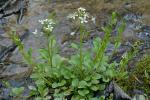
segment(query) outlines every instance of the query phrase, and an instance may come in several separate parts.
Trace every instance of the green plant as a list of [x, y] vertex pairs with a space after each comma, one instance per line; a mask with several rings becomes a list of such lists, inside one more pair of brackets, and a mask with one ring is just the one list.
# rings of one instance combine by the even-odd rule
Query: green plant
[[145, 55], [147, 56], [142, 57], [140, 60], [135, 66], [134, 70], [132, 70], [132, 74], [131, 72], [128, 79], [127, 77], [128, 82], [125, 81], [127, 80], [121, 80], [123, 81], [118, 84], [121, 84], [123, 86], [124, 90], [129, 91], [129, 90], [132, 91], [134, 89], [136, 89], [144, 91], [144, 93], [147, 93], [145, 94], [150, 95], [150, 87], [149, 89], [150, 81], [150, 77], [149, 79], [150, 71], [150, 55]]
[[10, 83], [6, 81], [3, 81], [4, 86], [10, 90], [9, 96], [13, 97], [13, 99], [18, 99], [16, 100], [20, 99], [24, 99], [25, 97], [23, 95], [25, 88], [23, 87], [12, 87]]
[[[36, 87], [31, 88], [32, 91], [30, 96], [34, 97], [38, 100], [48, 100], [49, 98], [53, 98], [56, 100], [61, 100], [69, 98], [72, 100], [102, 100], [106, 98], [102, 95], [98, 97], [96, 97], [94, 93], [103, 91], [108, 83], [109, 82], [114, 79], [120, 76], [120, 71], [121, 71], [122, 76], [124, 76], [126, 71], [124, 70], [117, 70], [116, 66], [120, 65], [115, 62], [113, 62], [109, 63], [109, 58], [105, 53], [106, 47], [108, 46], [110, 38], [113, 28], [117, 21], [116, 17], [116, 13], [112, 13], [112, 20], [107, 26], [102, 28], [102, 29], [105, 33], [104, 39], [96, 38], [93, 41], [93, 46], [94, 47], [89, 50], [85, 50], [83, 47], [83, 37], [89, 34], [85, 27], [85, 23], [86, 23], [93, 18], [88, 14], [84, 8], [79, 8], [78, 11], [68, 17], [70, 17], [80, 23], [79, 31], [80, 33], [80, 39], [79, 44], [73, 43], [70, 45], [77, 51], [77, 55], [73, 55], [69, 58], [64, 58], [59, 55], [58, 49], [54, 35], [52, 33], [55, 23], [52, 19], [40, 20], [40, 22], [43, 26], [42, 30], [43, 34], [46, 38], [47, 42], [47, 48], [43, 48], [39, 50], [40, 54], [38, 61], [40, 62], [36, 62], [31, 58], [32, 51], [31, 49], [27, 52], [23, 50], [24, 47], [20, 40], [18, 36], [14, 34], [12, 37], [13, 37], [13, 41], [19, 46], [19, 49], [25, 59], [28, 63], [29, 65], [33, 67], [33, 72], [31, 76], [31, 77], [35, 82]], [[119, 43], [120, 39], [119, 36], [116, 42], [116, 50], [119, 46]], [[118, 29], [120, 35], [123, 31], [123, 27], [125, 26], [123, 26]], [[122, 61], [121, 65], [124, 65], [123, 61]], [[36, 34], [38, 33], [34, 32], [32, 33]]]

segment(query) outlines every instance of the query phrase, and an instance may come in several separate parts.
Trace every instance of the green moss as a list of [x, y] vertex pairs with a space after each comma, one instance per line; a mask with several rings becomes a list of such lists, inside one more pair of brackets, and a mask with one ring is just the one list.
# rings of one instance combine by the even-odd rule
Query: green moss
[[127, 79], [119, 81], [120, 86], [122, 86], [122, 87], [127, 93], [129, 90], [133, 91], [131, 90], [136, 89], [144, 91], [144, 93], [145, 93], [150, 96], [150, 55], [148, 55], [144, 57], [138, 62], [137, 63], [135, 69], [133, 70], [132, 71]]
[[134, 74], [137, 79], [135, 80], [139, 81], [138, 80], [142, 83], [138, 85], [135, 86], [138, 88], [143, 90], [148, 94], [150, 95], [150, 55], [149, 55], [145, 57], [138, 63], [137, 62], [137, 66], [133, 73], [133, 76]]

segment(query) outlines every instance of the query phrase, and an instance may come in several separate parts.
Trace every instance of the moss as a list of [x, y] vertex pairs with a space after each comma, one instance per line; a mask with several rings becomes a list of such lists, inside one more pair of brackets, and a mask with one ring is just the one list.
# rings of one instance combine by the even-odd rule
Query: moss
[[141, 61], [137, 63], [137, 66], [133, 73], [133, 74], [137, 79], [136, 78], [137, 82], [139, 79], [139, 82], [142, 84], [135, 86], [138, 88], [144, 90], [144, 92], [145, 92], [150, 95], [150, 55], [149, 55], [145, 57], [141, 60]]
[[130, 73], [128, 78], [123, 80], [119, 81], [120, 87], [121, 85], [123, 89], [127, 92], [131, 91], [135, 89], [137, 89], [143, 91], [149, 96], [150, 96], [150, 55], [148, 55], [144, 57], [138, 62], [137, 63], [135, 68], [132, 72], [128, 72]]

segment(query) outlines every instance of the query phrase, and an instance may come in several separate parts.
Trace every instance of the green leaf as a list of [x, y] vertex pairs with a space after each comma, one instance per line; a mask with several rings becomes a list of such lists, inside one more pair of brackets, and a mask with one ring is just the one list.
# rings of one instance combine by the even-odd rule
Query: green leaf
[[79, 65], [80, 63], [80, 57], [78, 55], [74, 55], [70, 57], [72, 58], [69, 60], [69, 64], [70, 63], [74, 65]]
[[97, 79], [95, 80], [100, 79], [102, 78], [102, 75], [97, 73], [95, 73], [92, 78], [93, 79]]
[[71, 98], [71, 100], [81, 100], [81, 96], [79, 95], [73, 95]]
[[32, 48], [29, 48], [28, 53], [29, 57], [32, 57], [32, 50], [33, 52]]
[[95, 38], [93, 42], [94, 46], [93, 50], [95, 51], [93, 52], [98, 52], [98, 51], [101, 46], [101, 38]]
[[80, 81], [79, 84], [78, 88], [86, 88], [88, 85], [89, 84], [85, 81]]
[[98, 84], [99, 82], [99, 80], [92, 80], [91, 83], [94, 84]]
[[99, 100], [105, 100], [105, 96], [101, 96]]
[[56, 94], [57, 94], [62, 90], [58, 89], [55, 89], [54, 92]]
[[85, 95], [89, 94], [89, 90], [83, 89], [85, 90], [78, 90], [79, 95], [83, 96], [87, 96]]
[[105, 74], [107, 74], [105, 75], [111, 78], [115, 75], [114, 74], [113, 69], [109, 69], [111, 70], [107, 70]]
[[46, 87], [43, 92], [43, 96], [47, 96], [49, 91], [48, 87], [47, 89]]
[[41, 77], [38, 73], [33, 73], [30, 77], [33, 79], [37, 79]]
[[56, 88], [59, 87], [58, 83], [55, 82], [52, 84], [52, 88]]
[[66, 96], [71, 95], [72, 89], [68, 89], [64, 91], [63, 94]]
[[87, 78], [83, 79], [86, 81], [90, 81], [91, 80], [91, 76], [89, 75], [85, 77]]
[[53, 55], [52, 61], [53, 63], [53, 67], [58, 67], [63, 66], [61, 65], [64, 60], [63, 57], [59, 56], [61, 55], [55, 54], [57, 55]]
[[100, 84], [99, 87], [100, 92], [101, 91], [105, 89], [106, 88], [105, 84]]
[[89, 87], [93, 84], [91, 82], [88, 82], [87, 86]]
[[63, 67], [60, 71], [61, 75], [63, 75], [65, 79], [70, 79], [72, 75], [71, 71], [64, 68], [63, 70]]
[[118, 13], [114, 12], [112, 14], [112, 22], [111, 22], [114, 26], [117, 22], [117, 14]]
[[21, 87], [17, 88], [12, 88], [12, 93], [17, 96], [19, 96], [23, 93], [24, 89], [24, 87]]
[[72, 81], [72, 85], [73, 87], [77, 87], [79, 83], [79, 80], [77, 79], [73, 79]]
[[109, 79], [110, 78], [104, 77], [102, 78], [103, 82], [107, 82], [106, 83], [110, 81]]
[[59, 84], [58, 82], [58, 86], [64, 86], [66, 84], [66, 80], [62, 80]]
[[44, 80], [40, 79], [38, 80], [36, 80], [35, 83], [37, 86], [44, 86], [45, 84]]
[[121, 34], [124, 32], [126, 25], [124, 21], [123, 21], [118, 29], [118, 33]]
[[40, 55], [40, 59], [46, 59], [47, 61], [48, 55], [48, 50], [44, 48], [43, 49], [39, 49]]
[[71, 47], [75, 49], [78, 49], [78, 45], [74, 43], [71, 43]]
[[99, 85], [94, 85], [90, 87], [91, 89], [91, 90], [95, 91], [99, 90]]
[[105, 72], [107, 70], [106, 67], [102, 61], [102, 64], [99, 68], [99, 72]]

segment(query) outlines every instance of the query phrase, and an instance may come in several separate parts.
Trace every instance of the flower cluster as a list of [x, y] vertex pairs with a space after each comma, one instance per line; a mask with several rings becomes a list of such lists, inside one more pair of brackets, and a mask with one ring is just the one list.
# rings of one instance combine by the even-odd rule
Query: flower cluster
[[[87, 13], [85, 8], [79, 7], [81, 8], [78, 8], [77, 12], [73, 13], [74, 14], [70, 14], [67, 16], [70, 20], [71, 19], [78, 21], [82, 24], [84, 24], [88, 22], [88, 21], [92, 21], [95, 25], [96, 21], [95, 20], [96, 18], [92, 16], [88, 13]], [[75, 32], [71, 32], [70, 34], [71, 36], [75, 35]]]
[[92, 21], [95, 22], [95, 18], [89, 15], [90, 14], [85, 11], [87, 10], [81, 7], [77, 9], [79, 10], [78, 11], [74, 13], [69, 15], [68, 18], [70, 18], [74, 20], [76, 20], [76, 19], [80, 21], [80, 23], [83, 23], [81, 24], [86, 23], [89, 21], [87, 20], [91, 18]]
[[[43, 27], [44, 30], [51, 32], [53, 31], [55, 24], [55, 22], [51, 19], [42, 19], [44, 20], [39, 20], [39, 22]], [[34, 32], [31, 33], [36, 34], [38, 33], [38, 30], [36, 28]], [[41, 34], [40, 35], [44, 34], [42, 33], [44, 32], [40, 32]]]
[[51, 32], [52, 32], [52, 31], [54, 28], [55, 22], [51, 19], [45, 19], [43, 20], [39, 20], [39, 21], [43, 26], [43, 28]]

